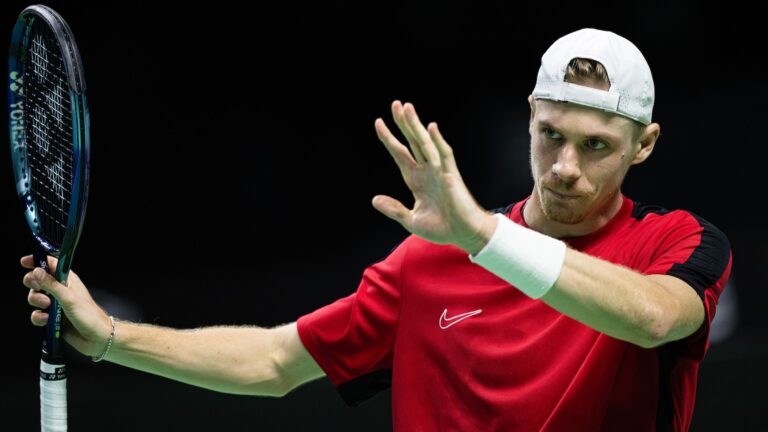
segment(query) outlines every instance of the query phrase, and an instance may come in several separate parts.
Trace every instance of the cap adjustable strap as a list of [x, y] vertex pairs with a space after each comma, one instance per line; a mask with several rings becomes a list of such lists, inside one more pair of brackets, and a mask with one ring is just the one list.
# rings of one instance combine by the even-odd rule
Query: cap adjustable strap
[[571, 102], [613, 112], [618, 112], [620, 96], [619, 94], [567, 82], [561, 82], [554, 86], [552, 96], [555, 100]]

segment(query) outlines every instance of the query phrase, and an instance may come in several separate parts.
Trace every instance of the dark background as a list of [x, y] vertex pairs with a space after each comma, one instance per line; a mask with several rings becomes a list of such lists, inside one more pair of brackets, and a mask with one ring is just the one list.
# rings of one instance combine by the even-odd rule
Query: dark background
[[[247, 11], [232, 2], [158, 5], [154, 2], [51, 2], [74, 31], [84, 61], [92, 116], [92, 183], [87, 219], [74, 267], [101, 303], [117, 316], [176, 328], [235, 323], [271, 326], [291, 321], [355, 290], [364, 267], [384, 256], [407, 232], [371, 207], [372, 196], [382, 193], [412, 202], [395, 166], [374, 133], [373, 120], [382, 116], [390, 125], [389, 104], [395, 99], [414, 102], [423, 120], [437, 121], [454, 150], [467, 185], [484, 208], [500, 207], [526, 196], [532, 187], [528, 166], [527, 97], [533, 87], [541, 53], [558, 37], [584, 26], [612, 30], [632, 40], [643, 51], [653, 71], [658, 95], [653, 119], [662, 125], [662, 136], [651, 159], [631, 172], [622, 190], [634, 200], [693, 211], [721, 228], [731, 239], [735, 261], [732, 282], [718, 312], [712, 346], [701, 370], [693, 430], [765, 430], [768, 426], [765, 363], [768, 358], [768, 316], [764, 311], [768, 265], [763, 244], [767, 237], [761, 207], [765, 205], [767, 82], [764, 67], [764, 6], [710, 5], [695, 2], [545, 3], [351, 2], [252, 4]], [[95, 364], [73, 351], [70, 370], [70, 430], [305, 430], [391, 430], [389, 391], [358, 408], [347, 408], [326, 379], [307, 384], [281, 400], [215, 393], [104, 363]], [[0, 430], [38, 430], [38, 371], [40, 330], [31, 326], [18, 258], [31, 250], [15, 191], [9, 157], [0, 157], [1, 234], [0, 265], [0, 317], [3, 342], [0, 384]], [[28, 4], [13, 1], [0, 5], [0, 31], [8, 44], [15, 17]]]

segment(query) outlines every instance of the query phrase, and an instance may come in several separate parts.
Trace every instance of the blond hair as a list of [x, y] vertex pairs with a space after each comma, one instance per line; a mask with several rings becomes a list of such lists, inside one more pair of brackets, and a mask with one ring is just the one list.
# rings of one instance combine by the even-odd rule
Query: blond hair
[[599, 62], [594, 60], [581, 58], [574, 58], [568, 65], [564, 80], [571, 83], [588, 85], [593, 84], [610, 88], [610, 80], [604, 66]]

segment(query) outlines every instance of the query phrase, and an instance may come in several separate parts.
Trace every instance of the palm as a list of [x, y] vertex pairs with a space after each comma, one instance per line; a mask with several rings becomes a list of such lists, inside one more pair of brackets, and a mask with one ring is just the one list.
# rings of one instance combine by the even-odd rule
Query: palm
[[407, 185], [414, 195], [414, 205], [411, 211], [409, 223], [406, 227], [410, 231], [436, 243], [446, 243], [450, 240], [453, 225], [451, 215], [453, 206], [458, 199], [453, 196], [457, 188], [456, 183], [461, 185], [461, 179], [451, 174], [442, 174], [435, 175], [423, 166], [414, 169], [404, 178]]
[[465, 185], [456, 166], [451, 149], [439, 133], [435, 124], [431, 124], [426, 129], [420, 122], [412, 105], [406, 104], [404, 108], [398, 101], [392, 105], [393, 116], [398, 126], [410, 145], [413, 155], [392, 134], [380, 119], [376, 121], [376, 129], [380, 139], [385, 145], [399, 167], [404, 180], [414, 196], [414, 208], [409, 209], [395, 199], [385, 196], [375, 196], [373, 204], [380, 211], [389, 217], [398, 221], [409, 231], [430, 241], [441, 244], [449, 243], [463, 247], [474, 239], [482, 228], [484, 212], [472, 197]]

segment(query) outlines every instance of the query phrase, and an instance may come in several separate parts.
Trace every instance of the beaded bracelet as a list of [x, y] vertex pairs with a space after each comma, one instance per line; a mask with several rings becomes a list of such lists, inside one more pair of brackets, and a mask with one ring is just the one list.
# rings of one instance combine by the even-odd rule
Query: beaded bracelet
[[112, 345], [115, 334], [115, 320], [113, 316], [109, 316], [111, 323], [111, 333], [104, 349], [100, 355], [96, 357], [92, 357], [92, 362], [99, 362], [103, 360], [107, 355]]

